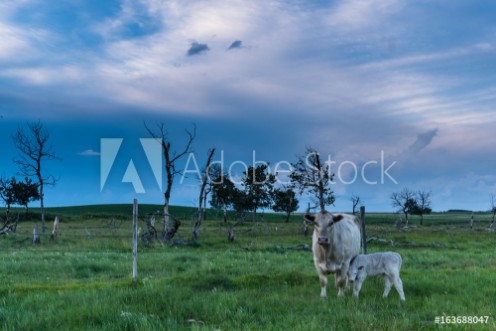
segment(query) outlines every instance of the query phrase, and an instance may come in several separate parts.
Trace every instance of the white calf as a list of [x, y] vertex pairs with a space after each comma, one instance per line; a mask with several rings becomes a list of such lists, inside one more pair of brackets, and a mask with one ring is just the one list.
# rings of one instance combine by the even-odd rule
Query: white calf
[[387, 297], [393, 284], [400, 296], [400, 300], [404, 301], [405, 299], [402, 282], [400, 278], [400, 271], [402, 262], [402, 258], [398, 253], [390, 252], [384, 252], [365, 255], [358, 255], [351, 260], [348, 273], [350, 282], [354, 284], [353, 295], [358, 298], [361, 287], [367, 276], [379, 276], [385, 278], [385, 289], [382, 297]]

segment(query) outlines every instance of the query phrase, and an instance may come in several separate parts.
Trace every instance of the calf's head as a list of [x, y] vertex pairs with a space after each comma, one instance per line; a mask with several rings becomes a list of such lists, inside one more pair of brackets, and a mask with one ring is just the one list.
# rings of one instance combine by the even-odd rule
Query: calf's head
[[356, 280], [356, 279], [359, 272], [361, 270], [364, 268], [363, 263], [360, 263], [360, 259], [359, 256], [356, 256], [351, 259], [348, 271], [348, 278], [351, 284], [352, 283]]
[[330, 242], [328, 234], [328, 229], [335, 223], [343, 219], [343, 215], [333, 215], [327, 212], [320, 212], [313, 215], [307, 213], [304, 217], [306, 222], [314, 225], [315, 231], [317, 232], [317, 236], [318, 244], [325, 246], [329, 246]]

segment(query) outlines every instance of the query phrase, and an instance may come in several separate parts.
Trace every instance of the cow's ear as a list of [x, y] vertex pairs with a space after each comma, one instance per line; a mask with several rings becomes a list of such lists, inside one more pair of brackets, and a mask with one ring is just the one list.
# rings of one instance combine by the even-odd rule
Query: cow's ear
[[305, 214], [304, 217], [305, 222], [312, 224], [315, 224], [315, 216], [310, 214]]
[[335, 223], [343, 219], [345, 217], [341, 214], [337, 214], [339, 215], [333, 215], [333, 222]]

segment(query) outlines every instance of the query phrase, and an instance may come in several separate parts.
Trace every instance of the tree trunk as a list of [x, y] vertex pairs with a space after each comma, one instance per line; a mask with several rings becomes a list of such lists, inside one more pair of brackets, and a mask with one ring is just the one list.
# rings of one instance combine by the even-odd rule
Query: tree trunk
[[170, 223], [169, 206], [169, 201], [167, 197], [166, 196], [164, 203], [163, 213], [164, 213], [163, 235], [164, 240], [169, 240], [167, 239], [170, 227]]
[[321, 184], [319, 184], [319, 203], [321, 211], [322, 212], [326, 211], [325, 210], [324, 198], [323, 185]]
[[42, 227], [42, 233], [44, 236], [45, 232], [45, 220], [44, 199], [44, 180], [41, 173], [41, 167], [40, 160], [37, 161], [36, 175], [38, 179], [39, 186], [40, 202], [41, 215]]
[[255, 224], [256, 220], [256, 207], [254, 207], [253, 210], [252, 216], [252, 220]]
[[318, 172], [318, 176], [319, 184], [318, 182], [319, 195], [319, 199], [320, 211], [323, 212], [325, 211], [324, 196], [324, 191], [325, 189], [324, 184], [324, 180], [322, 174], [322, 166], [320, 158], [320, 156], [317, 152], [315, 155], [316, 159], [316, 167]]
[[408, 214], [407, 212], [404, 212], [406, 225], [404, 226], [408, 227], [409, 223]]
[[133, 257], [132, 270], [132, 279], [135, 284], [137, 280], [138, 265], [137, 267], [138, 249], [138, 200], [134, 198], [133, 205], [133, 244], [132, 253]]
[[208, 194], [207, 192], [204, 196], [203, 201], [203, 212], [202, 210], [203, 217], [204, 222], [207, 218], [206, 212], [207, 198]]
[[37, 226], [34, 228], [33, 229], [33, 244], [40, 244], [40, 238], [39, 238]]
[[235, 238], [234, 235], [234, 226], [232, 225], [230, 225], [228, 233], [228, 238], [229, 242], [233, 242]]
[[57, 239], [58, 231], [59, 219], [57, 215], [54, 220], [52, 232], [50, 238], [51, 241], [56, 241]]
[[200, 190], [198, 205], [197, 220], [196, 220], [192, 236], [194, 241], [198, 240], [199, 233], [199, 229], [201, 225], [203, 218], [202, 205], [205, 199], [206, 204], [206, 191], [205, 191], [208, 179], [208, 174], [211, 160], [215, 152], [215, 148], [209, 150], [209, 152], [207, 160], [205, 169], [205, 173], [202, 180], [202, 184]]
[[423, 214], [420, 214], [420, 225], [423, 225]]
[[[202, 211], [201, 207], [199, 207], [197, 213], [197, 219], [195, 223], [193, 232], [192, 233], [192, 240], [195, 241], [197, 240], [199, 235], [199, 230], [201, 225], [202, 217], [203, 219]], [[201, 203], [200, 204], [201, 206]]]
[[290, 219], [291, 212], [287, 212], [286, 217], [286, 221], [284, 222], [289, 223], [289, 219]]
[[40, 182], [40, 206], [41, 212], [42, 230], [42, 234], [45, 234], [45, 214], [44, 201], [43, 184], [44, 183]]
[[[227, 223], [227, 205], [224, 201], [223, 203], [223, 211], [224, 223]], [[494, 220], [494, 217], [493, 218]]]

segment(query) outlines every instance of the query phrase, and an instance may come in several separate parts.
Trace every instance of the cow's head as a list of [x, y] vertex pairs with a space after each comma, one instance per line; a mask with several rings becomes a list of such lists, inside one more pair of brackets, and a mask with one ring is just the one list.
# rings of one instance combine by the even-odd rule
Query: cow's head
[[363, 263], [361, 263], [360, 258], [359, 256], [356, 256], [351, 259], [348, 271], [348, 278], [351, 284], [352, 283], [356, 280], [358, 274], [364, 267]]
[[343, 216], [339, 214], [337, 215], [333, 215], [328, 212], [320, 212], [313, 215], [307, 213], [304, 217], [306, 222], [314, 225], [315, 231], [317, 232], [317, 236], [318, 244], [325, 246], [329, 245], [330, 243], [328, 235], [328, 229], [335, 223], [343, 219]]

